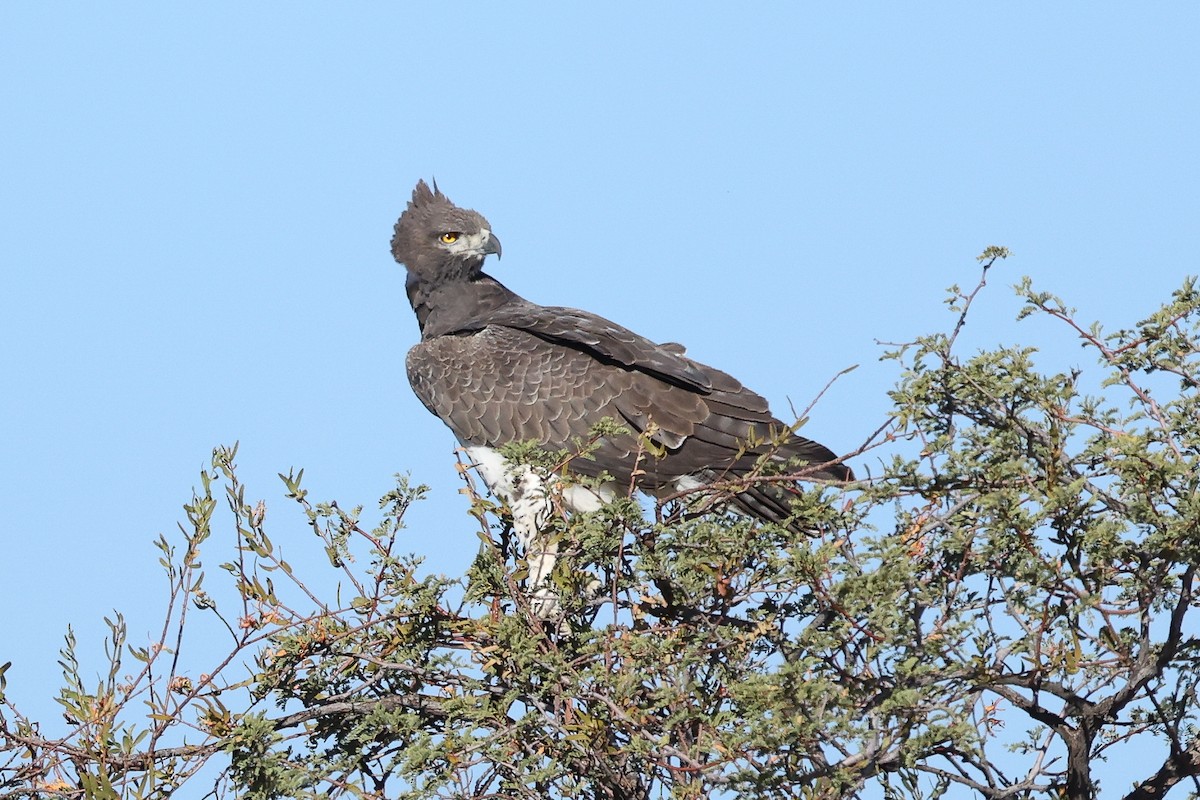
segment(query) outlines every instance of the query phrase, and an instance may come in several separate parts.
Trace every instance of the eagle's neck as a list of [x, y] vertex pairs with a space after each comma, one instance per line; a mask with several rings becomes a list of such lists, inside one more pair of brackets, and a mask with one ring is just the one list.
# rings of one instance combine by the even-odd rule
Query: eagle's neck
[[463, 277], [445, 281], [431, 282], [410, 273], [406, 285], [407, 294], [418, 321], [423, 339], [478, 330], [487, 325], [490, 313], [511, 303], [523, 302], [520, 297], [491, 277], [481, 272], [468, 278]]

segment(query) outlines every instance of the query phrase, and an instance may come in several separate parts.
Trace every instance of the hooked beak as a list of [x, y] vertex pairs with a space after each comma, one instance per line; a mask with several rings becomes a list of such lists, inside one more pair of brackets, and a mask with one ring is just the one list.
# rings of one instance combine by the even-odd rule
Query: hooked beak
[[498, 260], [502, 257], [502, 249], [500, 240], [488, 230], [486, 240], [483, 247], [483, 252], [484, 256], [491, 254], [495, 254]]

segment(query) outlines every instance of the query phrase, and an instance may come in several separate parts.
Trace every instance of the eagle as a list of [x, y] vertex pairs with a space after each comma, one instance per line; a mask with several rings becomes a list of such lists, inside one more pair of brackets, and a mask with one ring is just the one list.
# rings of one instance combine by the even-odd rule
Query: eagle
[[810, 478], [842, 482], [854, 477], [829, 448], [796, 434], [772, 414], [765, 399], [728, 374], [689, 358], [680, 344], [659, 344], [599, 315], [572, 308], [540, 305], [524, 299], [482, 270], [486, 257], [502, 255], [501, 242], [481, 213], [456, 206], [437, 187], [420, 180], [393, 230], [392, 255], [407, 270], [406, 291], [420, 329], [420, 340], [406, 355], [407, 376], [418, 399], [451, 429], [491, 491], [511, 506], [516, 536], [526, 548], [531, 587], [545, 582], [554, 563], [553, 548], [536, 537], [551, 509], [548, 489], [531, 468], [514, 469], [498, 451], [504, 444], [531, 441], [552, 452], [572, 449], [604, 419], [616, 421], [625, 432], [599, 438], [587, 456], [571, 460], [568, 469], [577, 475], [606, 478], [607, 483], [569, 486], [561, 497], [568, 510], [590, 511], [634, 488], [661, 498], [719, 483], [736, 486], [730, 500], [744, 512], [767, 522], [790, 521], [789, 483], [737, 480], [761, 471], [764, 458]]

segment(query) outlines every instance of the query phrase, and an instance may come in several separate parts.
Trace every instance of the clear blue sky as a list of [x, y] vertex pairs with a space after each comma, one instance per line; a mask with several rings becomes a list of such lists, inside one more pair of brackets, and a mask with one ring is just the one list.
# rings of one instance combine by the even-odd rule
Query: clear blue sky
[[789, 399], [801, 408], [838, 370], [860, 363], [818, 406], [806, 432], [837, 450], [851, 450], [884, 419], [895, 363], [879, 363], [876, 340], [899, 341], [952, 324], [942, 305], [943, 287], [976, 279], [974, 256], [991, 243], [1013, 248], [968, 329], [967, 346], [1045, 341], [1049, 357], [1091, 365], [1063, 332], [1037, 321], [1017, 324], [1009, 285], [1025, 274], [1113, 328], [1137, 320], [1194, 271], [1200, 184], [1200, 6], [1036, 3], [887, 5], [624, 4], [619, 6], [427, 3], [422, 11], [381, 4], [0, 4], [0, 339], [3, 349], [0, 481], [0, 662], [11, 660], [10, 693], [30, 714], [57, 721], [55, 657], [68, 622], [94, 652], [109, 609], [125, 610], [135, 642], [157, 625], [163, 585], [151, 539], [172, 531], [214, 445], [240, 440], [242, 477], [267, 504], [276, 542], [306, 535], [274, 473], [303, 465], [314, 497], [373, 507], [399, 471], [433, 486], [431, 500], [410, 513], [411, 545], [435, 571], [462, 573], [478, 544], [453, 470], [452, 435], [411, 396], [402, 359], [418, 334], [387, 241], [416, 179], [434, 177], [453, 200], [486, 214], [505, 246], [493, 273], [532, 301], [588, 308], [735, 373], [786, 414]]

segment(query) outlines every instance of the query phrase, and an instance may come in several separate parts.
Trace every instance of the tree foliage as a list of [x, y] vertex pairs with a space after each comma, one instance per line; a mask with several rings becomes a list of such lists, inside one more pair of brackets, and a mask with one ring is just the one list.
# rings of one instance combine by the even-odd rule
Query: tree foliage
[[[404, 513], [426, 491], [404, 479], [381, 501], [381, 522], [361, 524], [362, 509], [312, 502], [301, 472], [282, 476], [288, 496], [329, 559], [325, 573], [299, 575], [267, 535], [266, 508], [238, 480], [235, 448], [217, 448], [174, 540], [158, 540], [169, 584], [162, 634], [150, 644], [129, 642], [120, 615], [111, 619], [102, 679], [85, 679], [70, 633], [63, 652], [60, 699], [68, 724], [61, 734], [0, 704], [0, 792], [12, 797], [165, 798], [187, 781], [194, 797], [930, 797], [966, 790], [981, 798], [1092, 797], [1100, 792], [1096, 764], [1136, 748], [1144, 763], [1133, 786], [1103, 786], [1106, 796], [1158, 798], [1180, 783], [1200, 793], [1200, 293], [1189, 279], [1162, 308], [1131, 328], [1106, 333], [1024, 280], [1024, 314], [1048, 315], [1078, 338], [1099, 369], [1043, 373], [1031, 347], [1000, 347], [964, 356], [954, 348], [984, 279], [969, 294], [952, 287], [950, 331], [889, 347], [899, 369], [892, 414], [852, 457], [875, 474], [845, 488], [810, 484], [796, 499], [796, 525], [753, 523], [724, 509], [720, 493], [680, 497], [649, 511], [630, 498], [588, 515], [556, 516], [547, 530], [561, 552], [553, 578], [561, 600], [561, 619], [542, 620], [526, 598], [524, 562], [509, 540], [505, 511], [476, 491], [464, 465], [474, 521], [437, 536], [472, 537], [482, 547], [468, 574], [459, 580], [422, 573], [418, 551], [424, 539], [404, 531]], [[221, 497], [231, 510], [238, 543], [229, 560], [206, 573]], [[197, 616], [224, 629], [223, 656], [189, 649]], [[517, 455], [544, 466], [579, 453]], [[982, 255], [984, 275], [1004, 250]]]

